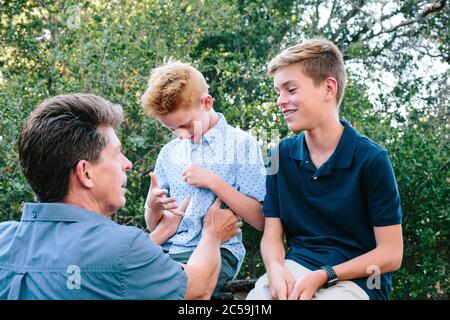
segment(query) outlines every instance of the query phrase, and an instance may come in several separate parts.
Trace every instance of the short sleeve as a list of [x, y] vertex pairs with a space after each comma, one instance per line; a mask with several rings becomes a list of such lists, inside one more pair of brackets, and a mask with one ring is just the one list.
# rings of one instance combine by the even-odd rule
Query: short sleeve
[[180, 263], [174, 261], [166, 254], [164, 254], [162, 248], [154, 244], [149, 238], [147, 233], [140, 231], [132, 241], [124, 264], [125, 268], [123, 281], [124, 285], [124, 295], [125, 299], [173, 300], [183, 299], [187, 288], [187, 276]]
[[[278, 179], [277, 174], [266, 175], [266, 193], [263, 205], [263, 210], [265, 218], [280, 218], [279, 205], [279, 193], [277, 179]], [[272, 153], [276, 151], [271, 150]]]
[[240, 187], [239, 191], [247, 196], [255, 199], [260, 202], [263, 201], [266, 193], [265, 182], [265, 172], [264, 163], [260, 147], [256, 140], [250, 136], [245, 141], [245, 143], [240, 146], [239, 151], [243, 153], [238, 155], [236, 181], [236, 185]]
[[363, 181], [367, 194], [369, 215], [373, 226], [378, 227], [392, 225], [401, 224], [402, 213], [401, 210], [400, 197], [392, 166], [391, 165], [387, 152], [383, 150], [381, 153], [377, 154], [367, 170]]
[[167, 196], [170, 197], [170, 188], [167, 176], [165, 173], [165, 168], [169, 168], [171, 166], [168, 162], [168, 158], [166, 155], [166, 150], [167, 146], [163, 147], [158, 156], [156, 162], [154, 171], [157, 176], [160, 188], [168, 190], [168, 192]]

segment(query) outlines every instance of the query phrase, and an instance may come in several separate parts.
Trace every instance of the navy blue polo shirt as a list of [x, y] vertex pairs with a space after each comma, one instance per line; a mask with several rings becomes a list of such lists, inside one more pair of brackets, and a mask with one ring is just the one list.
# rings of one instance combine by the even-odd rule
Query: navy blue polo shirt
[[[376, 243], [373, 228], [401, 224], [401, 215], [400, 198], [393, 170], [386, 150], [360, 134], [345, 121], [341, 121], [344, 131], [334, 152], [328, 160], [318, 169], [312, 163], [303, 132], [295, 137], [284, 139], [279, 145], [279, 168], [276, 174], [267, 176], [266, 184], [267, 192], [264, 202], [264, 216], [280, 218], [285, 232], [289, 250], [286, 257], [312, 270], [316, 270], [325, 265], [335, 266], [375, 249]], [[352, 280], [365, 291], [371, 299], [388, 299], [391, 288], [391, 273], [382, 274], [379, 289], [368, 289], [367, 278], [356, 279]]]

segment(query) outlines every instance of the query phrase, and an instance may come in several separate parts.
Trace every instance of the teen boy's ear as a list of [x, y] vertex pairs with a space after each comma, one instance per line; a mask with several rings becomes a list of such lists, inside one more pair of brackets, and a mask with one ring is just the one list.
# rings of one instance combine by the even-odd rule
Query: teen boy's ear
[[336, 99], [337, 93], [337, 82], [335, 78], [331, 77], [330, 77], [325, 80], [325, 89], [326, 93], [325, 97], [325, 101], [329, 101], [332, 99]]

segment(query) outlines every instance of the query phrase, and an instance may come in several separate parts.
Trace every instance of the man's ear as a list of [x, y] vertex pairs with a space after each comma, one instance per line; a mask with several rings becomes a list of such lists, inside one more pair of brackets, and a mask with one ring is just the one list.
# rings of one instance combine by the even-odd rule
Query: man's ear
[[204, 107], [206, 111], [212, 110], [211, 109], [213, 105], [213, 102], [214, 100], [211, 95], [209, 95], [209, 94], [205, 96], [204, 101]]
[[331, 77], [330, 77], [325, 80], [325, 85], [324, 83], [325, 89], [325, 93], [326, 91], [325, 97], [325, 101], [329, 101], [333, 99], [336, 99], [337, 93], [337, 82], [335, 78]]
[[76, 178], [82, 186], [83, 186], [90, 189], [91, 188], [95, 186], [92, 176], [92, 167], [91, 163], [85, 160], [80, 160], [77, 164], [75, 168], [74, 173]]

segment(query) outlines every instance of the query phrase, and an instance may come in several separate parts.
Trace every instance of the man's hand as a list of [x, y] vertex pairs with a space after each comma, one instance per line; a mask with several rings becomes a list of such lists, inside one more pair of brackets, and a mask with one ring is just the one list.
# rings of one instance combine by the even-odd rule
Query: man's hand
[[196, 164], [191, 164], [183, 171], [182, 176], [183, 180], [190, 185], [196, 187], [210, 188], [210, 185], [216, 176], [213, 172], [200, 166]]
[[150, 214], [161, 215], [163, 210], [167, 210], [176, 215], [183, 216], [184, 214], [178, 207], [177, 205], [173, 203], [177, 199], [173, 198], [169, 198], [165, 196], [168, 192], [168, 190], [160, 188], [158, 183], [156, 174], [152, 171], [149, 175], [151, 179], [151, 184], [148, 195], [147, 200], [147, 205], [151, 212]]
[[231, 210], [227, 209], [220, 209], [221, 202], [219, 198], [217, 198], [213, 205], [209, 208], [204, 220], [203, 235], [206, 235], [212, 237], [212, 240], [217, 240], [219, 244], [221, 244], [227, 241], [237, 234], [241, 232], [242, 220], [234, 214]]
[[289, 296], [289, 300], [311, 300], [317, 290], [323, 286], [326, 282], [328, 278], [327, 273], [323, 270], [318, 270], [308, 274], [304, 278], [297, 280], [293, 289]]
[[273, 299], [278, 300], [287, 300], [290, 294], [294, 287], [295, 283], [295, 279], [289, 270], [285, 266], [280, 264], [275, 264], [277, 265], [272, 266], [268, 272], [268, 276], [270, 291]]
[[[177, 230], [183, 216], [173, 214], [166, 210], [164, 210], [161, 219], [156, 227], [150, 235], [150, 239], [154, 241], [156, 244], [161, 245], [174, 234]], [[184, 213], [189, 204], [191, 197], [187, 196], [183, 201], [179, 208], [180, 211]]]

